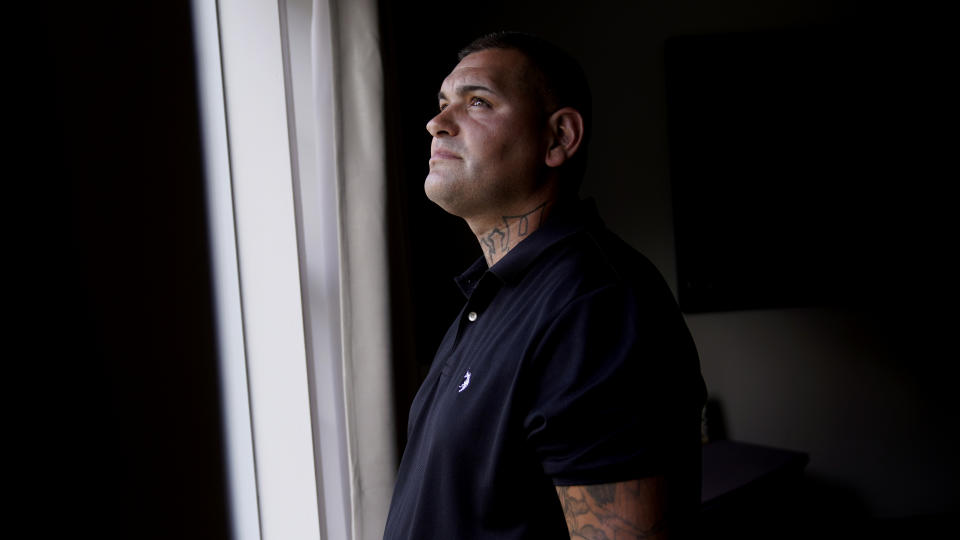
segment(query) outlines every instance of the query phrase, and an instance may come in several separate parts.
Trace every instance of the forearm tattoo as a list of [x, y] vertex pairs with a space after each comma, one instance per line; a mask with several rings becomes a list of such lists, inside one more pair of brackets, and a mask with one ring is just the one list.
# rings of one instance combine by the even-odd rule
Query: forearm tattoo
[[[502, 216], [503, 228], [496, 227], [480, 240], [486, 251], [485, 255], [489, 264], [491, 264], [507, 252], [542, 223], [543, 213], [549, 201], [541, 204], [529, 212], [520, 215], [508, 216]], [[535, 221], [535, 227], [531, 230], [531, 220]]]
[[579, 486], [557, 486], [557, 490], [570, 534], [571, 539], [608, 540], [643, 539], [666, 539], [666, 522], [664, 518], [663, 507], [656, 478], [607, 484]]

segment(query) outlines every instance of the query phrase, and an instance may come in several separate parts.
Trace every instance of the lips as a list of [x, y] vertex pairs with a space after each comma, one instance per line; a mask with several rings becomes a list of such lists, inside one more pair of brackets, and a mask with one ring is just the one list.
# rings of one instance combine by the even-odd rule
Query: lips
[[462, 159], [459, 155], [448, 150], [438, 149], [433, 152], [430, 159], [433, 160], [455, 160]]

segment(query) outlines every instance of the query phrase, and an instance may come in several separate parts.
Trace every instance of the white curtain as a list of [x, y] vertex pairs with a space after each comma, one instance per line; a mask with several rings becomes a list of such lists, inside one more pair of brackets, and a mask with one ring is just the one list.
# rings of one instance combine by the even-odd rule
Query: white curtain
[[[338, 476], [346, 479], [347, 535], [358, 540], [381, 539], [394, 481], [397, 459], [395, 449], [389, 309], [387, 227], [382, 71], [376, 0], [312, 0], [311, 42], [318, 158], [318, 181], [323, 183], [322, 191], [336, 202], [324, 206], [335, 213], [338, 235], [339, 312], [341, 361], [342, 393], [342, 413], [346, 457]], [[325, 500], [327, 531], [332, 536], [338, 516], [329, 515], [331, 501]], [[332, 495], [326, 486], [331, 473], [324, 467], [325, 494]]]
[[[231, 505], [235, 537], [265, 540], [349, 538], [349, 488], [335, 467], [347, 470], [345, 425], [342, 394], [338, 281], [336, 264], [328, 265], [322, 256], [329, 244], [326, 224], [313, 219], [334, 213], [314, 212], [316, 198], [310, 190], [323, 185], [316, 173], [300, 165], [318, 164], [317, 145], [309, 152], [299, 144], [317, 140], [315, 122], [297, 120], [295, 103], [311, 103], [294, 97], [313, 94], [308, 75], [305, 86], [292, 65], [311, 65], [296, 58], [298, 51], [309, 50], [309, 24], [310, 2], [248, 0], [197, 0], [197, 21], [216, 22], [198, 50], [203, 55], [204, 121], [211, 217], [217, 221], [214, 240], [220, 341], [231, 480]], [[303, 9], [308, 25], [289, 25], [288, 8]], [[217, 67], [222, 67], [222, 88], [217, 83]], [[216, 6], [217, 17], [208, 10]]]
[[368, 540], [381, 538], [396, 470], [386, 241], [387, 223], [381, 63], [375, 0], [194, 0], [194, 9], [216, 289], [234, 538], [271, 540], [293, 538]]

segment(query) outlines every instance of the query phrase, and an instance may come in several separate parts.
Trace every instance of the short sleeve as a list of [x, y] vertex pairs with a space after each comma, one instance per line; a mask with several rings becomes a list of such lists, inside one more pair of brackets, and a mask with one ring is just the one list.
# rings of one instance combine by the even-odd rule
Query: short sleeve
[[705, 396], [696, 351], [672, 295], [645, 294], [613, 284], [575, 299], [558, 312], [540, 339], [531, 360], [529, 373], [533, 390], [524, 423], [525, 434], [546, 475], [557, 485], [608, 483], [661, 474], [668, 468], [675, 449], [689, 442], [683, 433], [699, 432], [699, 409]]

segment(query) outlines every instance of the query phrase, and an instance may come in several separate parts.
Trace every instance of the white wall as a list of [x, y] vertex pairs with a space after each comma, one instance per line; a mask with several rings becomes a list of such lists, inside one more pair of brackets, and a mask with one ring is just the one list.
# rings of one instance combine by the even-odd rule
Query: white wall
[[759, 310], [691, 315], [687, 318], [701, 354], [702, 371], [711, 395], [719, 401], [728, 425], [728, 438], [809, 452], [808, 475], [826, 489], [819, 492], [837, 500], [823, 501], [823, 505], [844, 504], [872, 516], [895, 517], [947, 511], [957, 477], [950, 442], [955, 421], [948, 402], [947, 383], [930, 370], [938, 367], [934, 341], [915, 345], [913, 356], [898, 343], [899, 316], [884, 322], [863, 313], [821, 309], [797, 309], [789, 310]]

